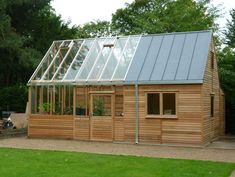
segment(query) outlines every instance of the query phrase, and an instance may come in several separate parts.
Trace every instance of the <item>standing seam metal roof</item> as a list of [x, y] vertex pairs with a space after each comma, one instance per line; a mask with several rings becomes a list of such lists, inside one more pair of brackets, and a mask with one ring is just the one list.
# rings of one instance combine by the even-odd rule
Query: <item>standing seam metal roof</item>
[[138, 46], [137, 51], [134, 57], [127, 75], [125, 79], [126, 82], [151, 83], [165, 83], [163, 84], [172, 83], [202, 83], [206, 66], [207, 59], [211, 40], [212, 40], [212, 31], [199, 31], [197, 32], [177, 33], [173, 33], [158, 35], [147, 35], [142, 37]]

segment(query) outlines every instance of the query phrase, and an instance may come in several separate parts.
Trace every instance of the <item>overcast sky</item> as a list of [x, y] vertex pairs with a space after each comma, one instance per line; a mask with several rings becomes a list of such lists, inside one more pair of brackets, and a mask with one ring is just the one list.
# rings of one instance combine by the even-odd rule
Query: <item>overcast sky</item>
[[[51, 4], [55, 9], [57, 13], [61, 15], [64, 20], [71, 20], [72, 25], [81, 25], [87, 22], [99, 19], [102, 20], [110, 20], [112, 15], [116, 10], [120, 8], [125, 7], [125, 3], [130, 3], [134, 1], [132, 0], [53, 0], [52, 4]], [[224, 17], [218, 20], [219, 24], [220, 22], [221, 27], [224, 27], [226, 23], [226, 19], [230, 17], [228, 12], [233, 8], [235, 9], [235, 0], [213, 0], [213, 4], [216, 5], [223, 4], [224, 9], [223, 12], [225, 13]]]

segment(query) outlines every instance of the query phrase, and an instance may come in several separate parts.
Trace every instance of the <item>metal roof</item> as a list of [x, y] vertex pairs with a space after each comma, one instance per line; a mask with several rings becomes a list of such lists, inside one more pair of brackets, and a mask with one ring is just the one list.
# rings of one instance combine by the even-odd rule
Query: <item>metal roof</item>
[[142, 35], [113, 37], [56, 41], [53, 43], [30, 79], [28, 84], [35, 84], [39, 85], [50, 84], [59, 84], [68, 83], [80, 85], [89, 84], [128, 84], [132, 83], [147, 84], [179, 84], [202, 83], [208, 55], [210, 43], [212, 39], [212, 31], [198, 31], [196, 32], [174, 33], [170, 33], [155, 35]]
[[200, 31], [198, 32], [176, 33], [159, 35], [143, 36], [141, 39], [135, 55], [132, 62], [126, 78], [125, 79], [126, 82], [134, 82], [132, 81], [143, 83], [166, 83], [202, 83], [205, 70], [211, 40], [212, 40], [212, 31]]

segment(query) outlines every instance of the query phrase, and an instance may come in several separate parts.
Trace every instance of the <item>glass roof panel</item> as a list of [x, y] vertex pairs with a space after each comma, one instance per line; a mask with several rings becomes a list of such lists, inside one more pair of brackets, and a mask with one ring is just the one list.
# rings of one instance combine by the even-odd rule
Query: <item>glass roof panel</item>
[[88, 77], [89, 77], [89, 80], [97, 80], [102, 72], [103, 69], [105, 65], [108, 60], [113, 48], [114, 44], [115, 38], [111, 38], [107, 39], [103, 45], [102, 50], [100, 54], [96, 60], [96, 61], [93, 68], [90, 73]]
[[35, 76], [33, 76], [32, 80], [40, 80], [50, 64], [58, 51], [59, 47], [60, 46], [62, 42], [61, 41], [57, 41], [55, 42], [54, 42], [48, 51], [45, 56], [42, 60], [42, 61], [39, 65], [37, 70], [36, 71]]
[[120, 59], [123, 49], [127, 41], [128, 37], [121, 37], [123, 38], [118, 38], [114, 47], [113, 51], [107, 64], [103, 71], [102, 76], [101, 74], [101, 79], [99, 80], [110, 80], [112, 77], [114, 71], [119, 59]]
[[105, 41], [106, 40], [102, 38], [98, 38], [100, 39], [97, 39], [94, 45], [89, 53], [89, 54], [83, 64], [83, 68], [82, 66], [80, 72], [78, 75], [76, 79], [77, 80], [86, 80], [90, 72], [93, 67], [97, 57], [98, 57], [100, 52], [102, 51], [103, 45]]
[[130, 64], [133, 57], [138, 44], [139, 38], [141, 37], [130, 37], [130, 38], [126, 47], [123, 52], [123, 55], [121, 57], [115, 72], [113, 78], [113, 80], [123, 80], [128, 70]]
[[73, 43], [73, 45], [67, 56], [65, 57], [63, 62], [61, 64], [58, 70], [54, 76], [53, 75], [53, 80], [62, 80], [64, 76], [71, 64], [74, 58], [81, 46], [83, 42], [83, 40], [74, 40]]
[[69, 41], [64, 41], [59, 48], [59, 49], [55, 57], [51, 63], [49, 67], [45, 73], [42, 78], [42, 80], [51, 80], [53, 76], [57, 70], [59, 66], [68, 52], [68, 50], [69, 50], [71, 46], [69, 45], [73, 42]]
[[86, 39], [79, 50], [78, 51], [78, 52], [75, 57], [72, 63], [64, 77], [64, 80], [74, 80], [84, 60], [88, 53], [91, 48], [94, 41], [94, 39]]

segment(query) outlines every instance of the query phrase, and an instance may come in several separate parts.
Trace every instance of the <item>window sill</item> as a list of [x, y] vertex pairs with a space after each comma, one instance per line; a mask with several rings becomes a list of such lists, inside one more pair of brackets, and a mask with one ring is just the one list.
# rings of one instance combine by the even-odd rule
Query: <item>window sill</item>
[[146, 115], [145, 118], [148, 119], [178, 119], [177, 115], [161, 115], [163, 116], [159, 115]]

